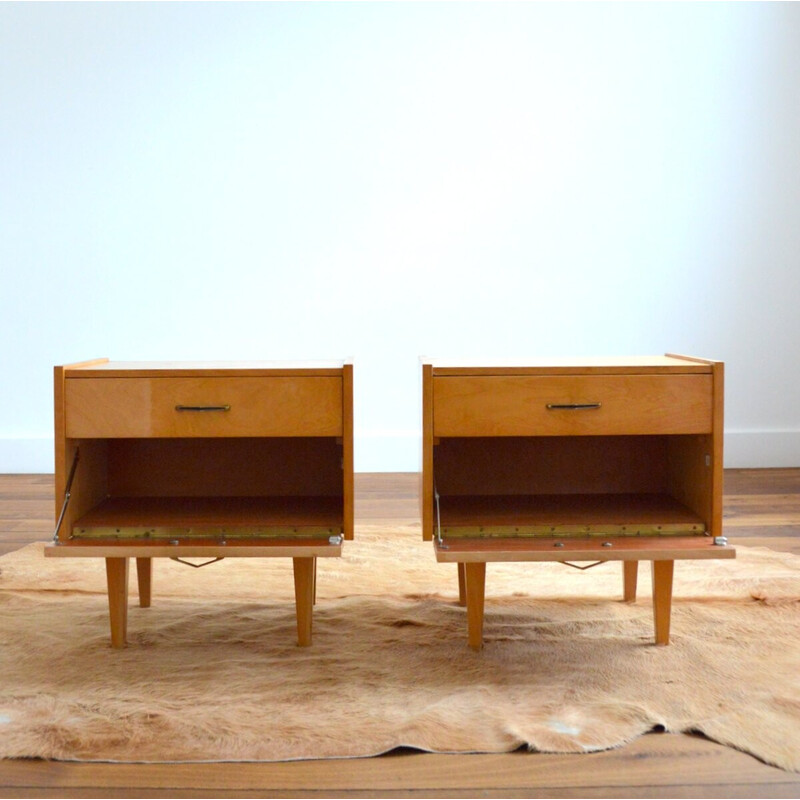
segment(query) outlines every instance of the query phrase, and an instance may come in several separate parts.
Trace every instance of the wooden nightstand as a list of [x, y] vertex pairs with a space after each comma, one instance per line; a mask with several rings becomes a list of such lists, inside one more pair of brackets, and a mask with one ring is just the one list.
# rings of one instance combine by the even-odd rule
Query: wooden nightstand
[[723, 363], [682, 356], [666, 356], [492, 365], [423, 360], [423, 456], [421, 499], [423, 538], [434, 541], [437, 561], [458, 564], [460, 601], [467, 606], [469, 645], [478, 650], [482, 645], [486, 562], [493, 561], [623, 562], [624, 600], [635, 600], [639, 560], [652, 561], [655, 641], [668, 645], [674, 560], [736, 557], [722, 534]]
[[55, 367], [55, 443], [56, 535], [45, 551], [47, 557], [98, 557], [106, 559], [112, 646], [123, 647], [126, 640], [129, 558], [136, 557], [141, 606], [150, 605], [152, 558], [289, 557], [293, 559], [299, 645], [310, 645], [317, 558], [340, 556], [343, 539], [353, 539], [353, 371], [350, 363], [225, 363], [135, 363], [101, 360]]

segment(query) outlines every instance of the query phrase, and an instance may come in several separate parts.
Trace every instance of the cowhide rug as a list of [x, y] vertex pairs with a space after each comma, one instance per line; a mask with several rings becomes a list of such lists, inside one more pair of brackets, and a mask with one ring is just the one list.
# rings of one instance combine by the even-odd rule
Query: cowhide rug
[[104, 567], [101, 559], [46, 559], [39, 543], [0, 558], [0, 756], [79, 760], [163, 761], [282, 760], [375, 755], [403, 745], [436, 752], [501, 752], [523, 747], [550, 752], [585, 752], [618, 746], [658, 726], [672, 732], [697, 731], [788, 770], [800, 770], [800, 558], [759, 548], [739, 548], [737, 560], [676, 563], [671, 646], [654, 646], [648, 567], [640, 568], [640, 597], [634, 605], [621, 602], [621, 566], [613, 562], [582, 573], [557, 564], [488, 565], [484, 650], [476, 654], [467, 647], [465, 610], [457, 604], [456, 567], [436, 564], [430, 544], [422, 543], [418, 527], [403, 528], [360, 527], [340, 559], [320, 560], [312, 647], [297, 648], [291, 560], [231, 559], [197, 570], [161, 558], [154, 562], [153, 607], [138, 608], [133, 568], [128, 648], [120, 651], [110, 649]]

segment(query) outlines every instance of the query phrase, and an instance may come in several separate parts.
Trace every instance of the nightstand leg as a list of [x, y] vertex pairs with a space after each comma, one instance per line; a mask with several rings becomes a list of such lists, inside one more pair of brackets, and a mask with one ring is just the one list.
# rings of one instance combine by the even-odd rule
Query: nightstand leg
[[293, 562], [297, 621], [298, 641], [298, 646], [310, 646], [312, 637], [312, 619], [314, 580], [314, 557], [294, 557]]
[[152, 573], [152, 558], [137, 558], [136, 560], [140, 608], [149, 608], [151, 604]]
[[126, 644], [128, 597], [128, 571], [129, 559], [125, 557], [108, 557], [106, 561], [106, 565], [111, 635], [111, 644], [113, 648], [124, 648]]
[[655, 629], [655, 643], [660, 646], [669, 644], [671, 608], [674, 564], [674, 560], [652, 561], [653, 604]]
[[466, 599], [468, 626], [468, 644], [474, 650], [480, 650], [482, 646], [482, 635], [484, 612], [486, 562], [471, 562], [465, 564]]
[[638, 561], [622, 561], [623, 571], [623, 598], [625, 602], [632, 602], [636, 601], [638, 572]]
[[312, 605], [316, 605], [317, 591], [317, 559], [318, 558], [314, 557], [313, 562], [314, 562], [313, 571], [313, 590]]
[[460, 606], [466, 606], [466, 589], [465, 566], [464, 562], [458, 562], [457, 566], [458, 570], [459, 603]]

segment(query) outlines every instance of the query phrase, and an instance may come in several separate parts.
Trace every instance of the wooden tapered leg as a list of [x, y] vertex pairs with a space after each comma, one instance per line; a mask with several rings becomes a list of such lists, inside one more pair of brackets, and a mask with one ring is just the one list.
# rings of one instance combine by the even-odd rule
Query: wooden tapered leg
[[668, 645], [669, 643], [674, 560], [652, 561], [653, 604], [655, 629], [655, 641], [657, 645]]
[[313, 577], [313, 591], [312, 604], [316, 606], [317, 584], [317, 560], [314, 556]]
[[293, 562], [297, 621], [298, 641], [298, 646], [307, 646], [311, 645], [314, 583], [314, 557], [294, 557]]
[[468, 625], [468, 644], [474, 650], [480, 650], [482, 646], [482, 635], [484, 612], [486, 562], [465, 563], [466, 602]]
[[460, 606], [466, 606], [466, 590], [465, 569], [465, 565], [462, 561], [457, 564], [458, 572], [459, 602]]
[[111, 644], [113, 648], [124, 648], [126, 644], [128, 597], [128, 569], [129, 559], [125, 557], [110, 557], [105, 559], [106, 565], [111, 635]]
[[140, 607], [145, 608], [150, 607], [151, 603], [152, 573], [152, 558], [136, 558], [139, 599], [139, 603]]
[[638, 573], [638, 561], [622, 561], [623, 571], [623, 599], [627, 602], [631, 602], [636, 601]]

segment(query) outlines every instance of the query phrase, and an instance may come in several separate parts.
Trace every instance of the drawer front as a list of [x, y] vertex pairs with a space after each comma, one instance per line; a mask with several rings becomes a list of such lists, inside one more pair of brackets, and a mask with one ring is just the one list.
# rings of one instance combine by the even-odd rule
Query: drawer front
[[709, 433], [712, 429], [712, 375], [682, 375], [493, 376], [442, 376], [433, 378], [433, 433], [437, 436], [506, 436], [672, 434]]
[[323, 377], [107, 378], [73, 378], [65, 380], [66, 436], [72, 438], [290, 436], [342, 436], [342, 378]]

